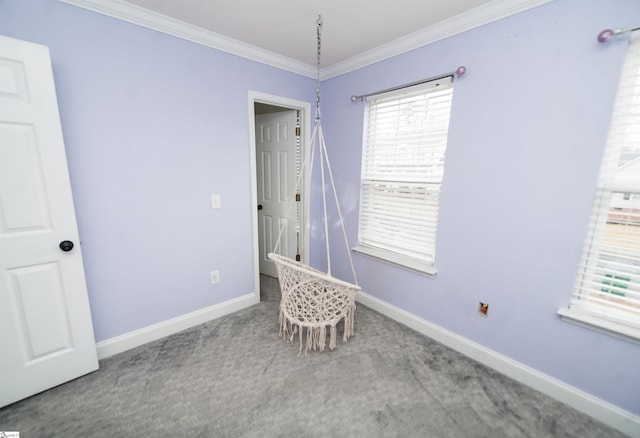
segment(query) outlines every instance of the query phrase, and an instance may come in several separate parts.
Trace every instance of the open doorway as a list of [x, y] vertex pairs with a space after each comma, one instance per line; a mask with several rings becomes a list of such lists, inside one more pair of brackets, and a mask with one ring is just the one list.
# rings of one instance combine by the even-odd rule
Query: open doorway
[[282, 228], [278, 253], [290, 258], [300, 260], [304, 263], [308, 263], [308, 240], [309, 182], [303, 174], [297, 192], [295, 189], [309, 147], [310, 107], [308, 103], [259, 93], [249, 92], [252, 168], [252, 179], [254, 215], [254, 243], [256, 284], [259, 284], [259, 274], [277, 277], [274, 264], [267, 258], [267, 254], [273, 251]]

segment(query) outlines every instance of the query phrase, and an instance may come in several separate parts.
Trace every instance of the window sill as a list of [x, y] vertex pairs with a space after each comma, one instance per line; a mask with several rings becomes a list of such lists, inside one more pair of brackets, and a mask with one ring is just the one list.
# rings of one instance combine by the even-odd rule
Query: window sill
[[435, 266], [430, 265], [423, 263], [404, 257], [382, 250], [364, 246], [357, 246], [352, 248], [353, 251], [368, 257], [387, 263], [433, 278], [436, 276], [437, 272]]
[[598, 316], [580, 309], [570, 308], [559, 308], [558, 313], [562, 319], [568, 322], [590, 329], [612, 336], [634, 343], [640, 344], [640, 330], [636, 328]]

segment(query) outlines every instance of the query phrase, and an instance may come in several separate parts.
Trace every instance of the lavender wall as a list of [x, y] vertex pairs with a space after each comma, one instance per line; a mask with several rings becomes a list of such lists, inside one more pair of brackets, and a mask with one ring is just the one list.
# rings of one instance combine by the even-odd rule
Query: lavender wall
[[[432, 279], [354, 254], [359, 279], [364, 291], [380, 299], [634, 413], [640, 415], [640, 348], [635, 344], [563, 322], [555, 312], [568, 304], [590, 211], [600, 159], [604, 147], [625, 43], [598, 44], [595, 37], [602, 29], [630, 27], [640, 25], [640, 2], [634, 0], [596, 1], [560, 0], [324, 82], [324, 127], [352, 243], [356, 240], [364, 104], [350, 102], [349, 97], [455, 70], [460, 65], [466, 65], [469, 73], [455, 83], [437, 246], [437, 277]], [[332, 259], [334, 272], [347, 280], [351, 276], [345, 256], [338, 252]], [[490, 304], [488, 319], [476, 315], [479, 300]], [[340, 245], [340, 233], [335, 230], [334, 246]]]
[[[434, 280], [357, 255], [353, 256], [364, 291], [476, 342], [640, 415], [640, 351], [639, 346], [560, 321], [555, 310], [567, 304], [579, 257], [624, 50], [622, 41], [602, 46], [594, 40], [599, 30], [639, 25], [640, 3], [634, 0], [558, 1], [324, 82], [323, 87], [323, 124], [350, 238], [356, 242], [363, 105], [351, 103], [348, 97], [450, 71], [464, 63], [469, 74], [456, 82], [442, 203], [437, 258], [439, 274]], [[312, 80], [50, 0], [0, 0], [0, 34], [50, 46], [79, 225], [96, 336], [99, 341], [252, 292], [252, 254], [247, 90], [253, 90], [313, 102], [315, 87]], [[332, 221], [334, 273], [348, 280], [350, 276], [336, 220]], [[312, 262], [324, 265], [320, 231], [312, 230]], [[490, 317], [484, 320], [476, 316], [477, 301], [490, 302]], [[219, 268], [223, 282], [215, 288], [208, 284], [208, 271]], [[209, 209], [209, 193], [222, 193], [222, 210]]]
[[[100, 341], [253, 292], [253, 263], [250, 172], [248, 89], [310, 102], [316, 93], [313, 80], [51, 0], [5, 0], [0, 2], [0, 34], [46, 45], [50, 48], [80, 233], [96, 339]], [[210, 209], [209, 193], [221, 193], [222, 210]], [[222, 282], [215, 286], [209, 285], [209, 271], [219, 269]]]

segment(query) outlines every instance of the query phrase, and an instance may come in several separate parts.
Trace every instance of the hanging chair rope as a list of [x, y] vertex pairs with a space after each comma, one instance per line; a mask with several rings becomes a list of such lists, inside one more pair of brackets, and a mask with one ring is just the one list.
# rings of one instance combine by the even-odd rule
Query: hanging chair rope
[[[321, 33], [323, 21], [321, 15], [319, 15], [316, 23], [317, 43], [317, 70], [316, 93], [316, 114], [314, 131], [317, 130], [318, 142], [322, 137], [320, 101], [320, 88], [321, 84], [320, 77], [321, 53]], [[326, 199], [324, 163], [326, 158], [326, 152], [321, 146], [319, 151], [320, 157], [320, 169], [322, 189], [322, 195], [324, 218], [325, 240], [327, 259], [327, 271], [328, 275], [331, 275], [330, 247], [328, 235], [328, 224]]]
[[[316, 23], [317, 35], [317, 61], [316, 106], [315, 122], [311, 140], [311, 154], [306, 154], [300, 173], [297, 178], [293, 200], [301, 185], [302, 177], [308, 170], [310, 181], [312, 175], [316, 150], [318, 148], [327, 263], [327, 273], [322, 272], [302, 263], [277, 254], [288, 221], [282, 223], [274, 249], [268, 256], [276, 265], [282, 294], [279, 319], [280, 335], [291, 343], [297, 333], [300, 343], [300, 355], [305, 344], [305, 355], [310, 349], [323, 351], [328, 336], [330, 350], [336, 347], [337, 330], [336, 326], [340, 321], [344, 321], [343, 343], [354, 334], [355, 301], [356, 294], [361, 290], [357, 279], [335, 185], [321, 124], [320, 97], [320, 71], [322, 19], [319, 15]], [[355, 285], [331, 276], [331, 253], [329, 239], [326, 187], [327, 183], [331, 185], [348, 257]], [[291, 202], [286, 217], [290, 217], [295, 202]], [[306, 343], [302, 342], [306, 330]]]
[[[326, 149], [326, 145], [322, 129], [320, 126], [319, 133], [320, 145], [325, 154], [327, 167], [331, 185], [333, 192], [337, 211], [345, 245], [346, 252], [348, 256], [355, 284], [358, 285], [358, 282], [352, 258], [343, 218], [338, 200], [338, 197], [332, 172]], [[327, 222], [326, 209], [325, 210], [325, 223]]]
[[[319, 150], [320, 169], [322, 192], [324, 227], [326, 252], [327, 256], [327, 274], [331, 277], [331, 256], [328, 227], [328, 218], [326, 198], [325, 165], [327, 170], [333, 193], [340, 224], [351, 269], [355, 284], [358, 285], [358, 282], [345, 228], [334, 180], [329, 160], [321, 124], [320, 93], [321, 32], [323, 21], [319, 14], [316, 24], [317, 36], [317, 69], [316, 92], [316, 109], [314, 129], [311, 138], [311, 155], [310, 160], [305, 158], [301, 171], [297, 178], [294, 193], [294, 197], [300, 188], [303, 175], [308, 167], [310, 176], [312, 175], [313, 169], [315, 150], [317, 146]], [[287, 223], [283, 223], [280, 228], [278, 236], [273, 252], [276, 253], [280, 246], [284, 231]], [[290, 217], [294, 203], [290, 203], [286, 218]]]

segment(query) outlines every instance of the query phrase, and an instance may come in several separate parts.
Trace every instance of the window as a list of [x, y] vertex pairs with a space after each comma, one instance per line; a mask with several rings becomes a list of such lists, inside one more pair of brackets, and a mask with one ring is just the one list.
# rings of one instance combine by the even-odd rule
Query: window
[[430, 275], [437, 273], [434, 267], [439, 198], [444, 169], [444, 163], [452, 95], [452, 79], [449, 77], [409, 88], [368, 98], [365, 116], [365, 124], [359, 229], [359, 245], [353, 250]]
[[601, 166], [594, 204], [577, 279], [568, 309], [560, 309], [559, 313], [567, 319], [628, 338], [640, 340], [640, 41], [634, 41], [629, 47], [621, 77], [606, 148]]

